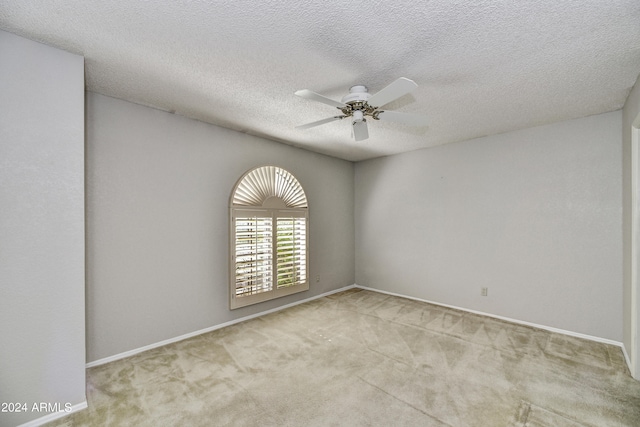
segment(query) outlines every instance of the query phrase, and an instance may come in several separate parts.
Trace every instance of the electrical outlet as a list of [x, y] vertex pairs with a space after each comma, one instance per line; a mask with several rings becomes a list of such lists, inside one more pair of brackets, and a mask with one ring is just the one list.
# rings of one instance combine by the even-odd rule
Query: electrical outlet
[[316, 283], [320, 282], [320, 275], [317, 275], [316, 278]]
[[488, 289], [487, 287], [483, 287], [482, 289], [481, 287], [481, 296], [487, 296], [488, 294]]

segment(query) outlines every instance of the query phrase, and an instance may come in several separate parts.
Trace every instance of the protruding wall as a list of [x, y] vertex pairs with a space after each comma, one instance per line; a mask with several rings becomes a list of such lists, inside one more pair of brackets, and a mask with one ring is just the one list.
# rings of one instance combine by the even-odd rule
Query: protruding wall
[[84, 216], [84, 62], [82, 57], [0, 31], [0, 347], [0, 402], [22, 403], [25, 411], [0, 412], [0, 425], [11, 426], [46, 416], [49, 408], [62, 410], [85, 405]]

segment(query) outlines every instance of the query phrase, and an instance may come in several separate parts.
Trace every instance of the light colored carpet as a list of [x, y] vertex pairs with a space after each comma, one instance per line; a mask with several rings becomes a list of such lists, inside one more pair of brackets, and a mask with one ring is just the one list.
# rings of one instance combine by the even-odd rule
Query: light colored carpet
[[554, 426], [640, 426], [640, 383], [630, 378], [620, 348], [415, 301], [356, 288], [88, 370], [87, 396], [89, 408], [49, 424], [53, 426], [471, 426]]

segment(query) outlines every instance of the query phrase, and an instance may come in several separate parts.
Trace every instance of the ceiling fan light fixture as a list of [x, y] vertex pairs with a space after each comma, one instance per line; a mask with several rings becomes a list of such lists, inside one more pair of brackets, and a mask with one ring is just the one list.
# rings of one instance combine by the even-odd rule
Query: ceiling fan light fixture
[[362, 110], [354, 110], [353, 113], [353, 121], [354, 123], [359, 122], [364, 120], [364, 115]]

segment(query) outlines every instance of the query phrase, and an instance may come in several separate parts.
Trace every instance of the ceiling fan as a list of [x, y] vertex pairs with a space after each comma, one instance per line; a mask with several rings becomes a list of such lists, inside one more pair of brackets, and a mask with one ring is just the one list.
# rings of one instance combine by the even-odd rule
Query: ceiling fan
[[351, 87], [348, 94], [339, 101], [334, 100], [306, 89], [296, 91], [295, 95], [308, 99], [320, 102], [337, 108], [342, 114], [303, 125], [297, 126], [296, 129], [306, 129], [349, 117], [352, 118], [353, 135], [356, 141], [366, 140], [369, 136], [366, 117], [371, 117], [375, 120], [388, 120], [415, 126], [427, 126], [426, 117], [415, 114], [381, 110], [381, 107], [409, 93], [417, 87], [416, 83], [409, 79], [401, 77], [373, 95], [368, 92], [368, 88], [363, 85], [356, 85]]

